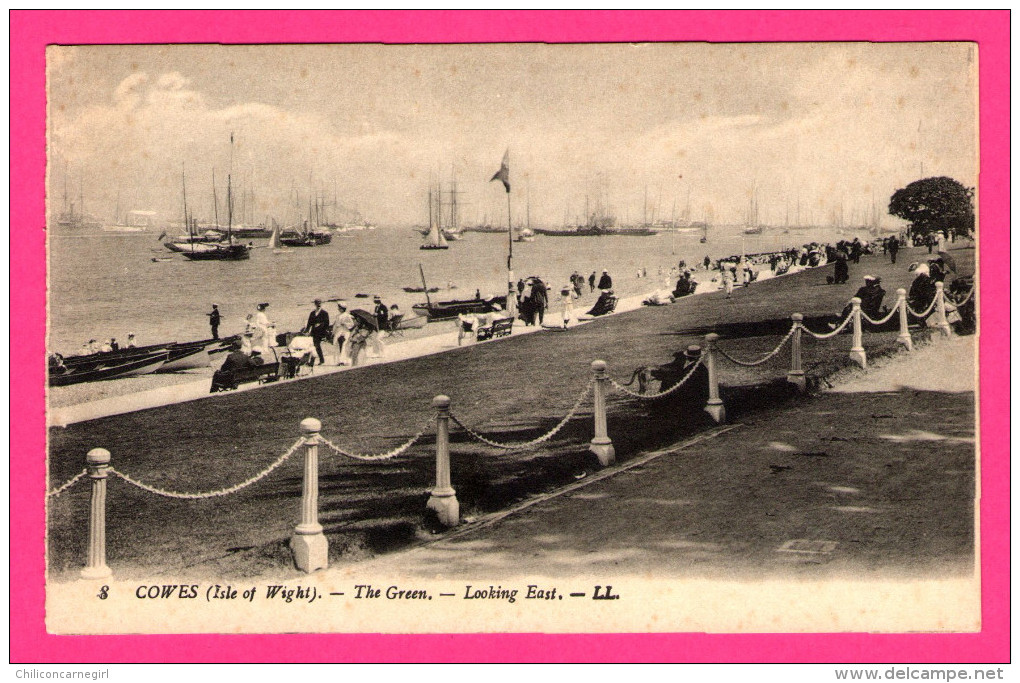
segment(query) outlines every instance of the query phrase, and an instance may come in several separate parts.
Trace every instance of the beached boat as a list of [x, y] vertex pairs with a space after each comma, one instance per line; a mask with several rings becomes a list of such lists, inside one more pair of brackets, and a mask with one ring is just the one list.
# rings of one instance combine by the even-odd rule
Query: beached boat
[[172, 342], [136, 347], [122, 348], [115, 351], [62, 357], [60, 364], [67, 368], [76, 370], [89, 370], [104, 366], [118, 365], [158, 353], [168, 353], [166, 362], [160, 371], [173, 371], [205, 367], [209, 364], [203, 354], [207, 355], [211, 349], [229, 346], [229, 342], [239, 337], [221, 339], [208, 339], [182, 343]]
[[412, 309], [421, 316], [427, 317], [428, 322], [433, 322], [450, 320], [462, 314], [486, 313], [506, 310], [507, 296], [499, 296], [486, 299], [482, 298], [421, 303], [412, 305]]
[[419, 263], [419, 268], [427, 302], [415, 304], [411, 307], [418, 315], [426, 317], [429, 323], [453, 319], [462, 314], [481, 313], [486, 313], [498, 310], [506, 310], [507, 296], [492, 297], [487, 299], [483, 298], [476, 292], [476, 298], [436, 302], [432, 302], [428, 294], [430, 290], [425, 281], [423, 267]]
[[110, 357], [114, 354], [103, 354], [96, 365], [84, 365], [73, 367], [62, 365], [51, 365], [49, 372], [49, 386], [55, 387], [94, 381], [98, 381], [149, 374], [157, 370], [166, 363], [168, 355], [166, 350], [156, 352], [121, 360]]

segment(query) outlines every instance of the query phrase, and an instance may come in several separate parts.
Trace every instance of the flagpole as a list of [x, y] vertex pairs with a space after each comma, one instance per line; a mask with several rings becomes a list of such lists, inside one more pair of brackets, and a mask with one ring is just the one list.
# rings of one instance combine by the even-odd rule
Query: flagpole
[[516, 317], [516, 289], [514, 281], [514, 275], [512, 262], [513, 258], [513, 242], [511, 212], [511, 201], [509, 188], [507, 188], [508, 226], [508, 284], [507, 307], [507, 312], [510, 317]]

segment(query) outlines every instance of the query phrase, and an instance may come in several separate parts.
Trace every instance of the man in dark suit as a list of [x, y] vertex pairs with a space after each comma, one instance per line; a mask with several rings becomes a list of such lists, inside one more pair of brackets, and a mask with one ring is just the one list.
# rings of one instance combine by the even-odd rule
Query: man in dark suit
[[309, 315], [306, 327], [304, 332], [311, 335], [319, 358], [320, 364], [324, 364], [325, 360], [321, 344], [323, 340], [329, 337], [330, 320], [327, 312], [321, 308], [321, 299], [315, 299], [314, 304], [315, 308]]
[[219, 339], [218, 330], [220, 323], [220, 313], [217, 304], [212, 304], [212, 311], [206, 314], [209, 318], [209, 322], [213, 339]]

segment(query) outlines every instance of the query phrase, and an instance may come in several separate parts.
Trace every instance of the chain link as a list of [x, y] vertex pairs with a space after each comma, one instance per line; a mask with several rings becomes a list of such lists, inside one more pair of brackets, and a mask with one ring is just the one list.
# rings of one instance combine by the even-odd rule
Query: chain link
[[842, 332], [853, 319], [853, 315], [849, 314], [843, 321], [840, 326], [828, 333], [815, 333], [801, 323], [801, 328], [811, 336], [817, 339], [825, 339], [834, 337]]
[[376, 461], [390, 459], [399, 456], [405, 452], [420, 439], [429, 429], [431, 425], [431, 417], [422, 429], [409, 440], [401, 445], [387, 452], [374, 455], [365, 455], [352, 453], [339, 447], [323, 437], [319, 437], [320, 441], [339, 455], [358, 460], [367, 461]]
[[862, 318], [869, 323], [875, 325], [880, 325], [885, 323], [889, 321], [898, 311], [898, 305], [889, 311], [889, 313], [885, 317], [880, 320], [874, 320], [871, 318], [862, 310], [861, 313]]
[[590, 392], [595, 380], [591, 379], [571, 409], [562, 420], [547, 433], [531, 441], [515, 444], [505, 444], [487, 438], [469, 428], [451, 413], [450, 417], [458, 426], [475, 439], [490, 446], [508, 451], [521, 450], [535, 446], [549, 440], [563, 428], [574, 416]]
[[723, 357], [740, 366], [747, 367], [752, 367], [763, 364], [776, 355], [793, 335], [797, 327], [797, 323], [794, 323], [789, 331], [786, 335], [774, 349], [759, 359], [754, 361], [742, 361], [732, 356], [719, 346], [715, 347]]
[[137, 481], [111, 467], [110, 472], [118, 476], [126, 482], [148, 492], [165, 497], [180, 499], [204, 499], [229, 495], [249, 486], [264, 478], [281, 465], [300, 447], [306, 443], [305, 437], [300, 437], [290, 448], [275, 461], [266, 468], [254, 476], [234, 486], [214, 491], [201, 493], [186, 493], [163, 490]]
[[656, 399], [669, 395], [679, 390], [693, 375], [696, 369], [703, 364], [704, 359], [704, 355], [700, 355], [697, 360], [689, 369], [687, 373], [677, 384], [662, 392], [650, 394], [644, 394], [630, 390], [624, 385], [611, 378], [610, 381], [614, 387], [621, 392], [636, 398], [649, 400]]
[[80, 479], [88, 474], [87, 467], [71, 479], [61, 486], [48, 492], [46, 497], [55, 497], [71, 487], [80, 480]]
[[916, 317], [920, 318], [924, 318], [928, 316], [934, 309], [938, 298], [938, 296], [934, 296], [932, 300], [927, 309], [922, 313], [916, 313], [907, 303], [907, 310]]
[[958, 301], [953, 300], [953, 303], [957, 306], [962, 306], [968, 302], [975, 293], [976, 287], [972, 287], [972, 289], [968, 293], [962, 300]]

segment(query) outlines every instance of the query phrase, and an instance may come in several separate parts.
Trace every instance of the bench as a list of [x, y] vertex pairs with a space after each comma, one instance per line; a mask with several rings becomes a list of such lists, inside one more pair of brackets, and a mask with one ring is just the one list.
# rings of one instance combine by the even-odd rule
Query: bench
[[216, 371], [213, 376], [210, 393], [237, 389], [241, 383], [256, 382], [260, 384], [277, 381], [279, 377], [279, 362], [259, 364], [241, 370], [229, 371]]
[[512, 332], [513, 318], [504, 318], [493, 321], [489, 326], [479, 328], [476, 337], [477, 341], [484, 341], [489, 339], [509, 336]]

